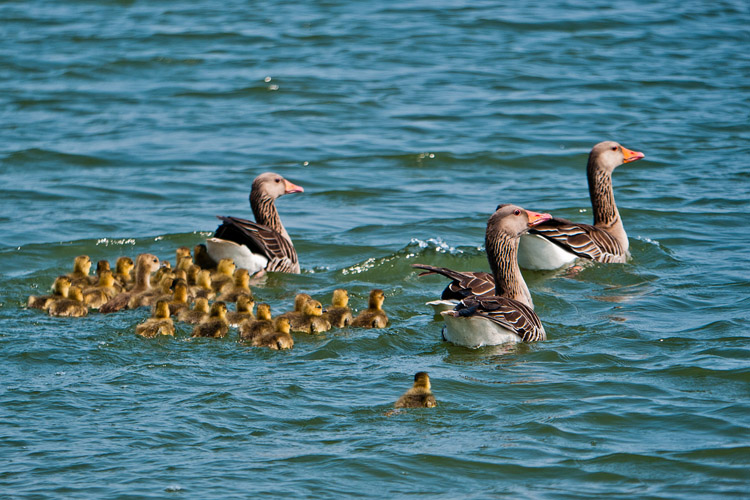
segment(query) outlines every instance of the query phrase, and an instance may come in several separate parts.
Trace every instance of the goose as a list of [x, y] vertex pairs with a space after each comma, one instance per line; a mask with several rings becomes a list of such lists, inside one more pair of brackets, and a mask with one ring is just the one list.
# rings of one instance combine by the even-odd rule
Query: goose
[[116, 282], [113, 274], [110, 269], [99, 273], [99, 278], [96, 286], [89, 287], [83, 291], [84, 302], [89, 308], [98, 309], [107, 302], [119, 293], [119, 291], [115, 285]]
[[274, 323], [272, 319], [270, 305], [266, 303], [262, 303], [257, 306], [256, 319], [245, 319], [239, 326], [239, 338], [242, 340], [249, 340], [251, 341], [264, 335], [272, 333], [275, 331]]
[[196, 284], [190, 287], [189, 292], [191, 296], [198, 298], [205, 298], [209, 300], [213, 300], [216, 294], [213, 290], [210, 271], [206, 269], [202, 269], [197, 276]]
[[145, 253], [139, 255], [136, 260], [135, 273], [135, 285], [128, 291], [119, 293], [100, 308], [98, 312], [107, 313], [115, 312], [128, 307], [130, 300], [138, 295], [151, 290], [151, 284], [150, 280], [151, 274], [159, 269], [159, 258], [152, 254]]
[[348, 293], [345, 289], [336, 289], [333, 293], [332, 302], [331, 306], [323, 313], [323, 317], [329, 321], [333, 327], [339, 328], [343, 328], [349, 325], [353, 319], [351, 311], [348, 305], [349, 298]]
[[388, 323], [388, 318], [382, 307], [385, 297], [384, 292], [380, 289], [375, 289], [370, 292], [368, 303], [368, 308], [360, 312], [358, 316], [354, 318], [351, 324], [352, 327], [371, 328], [385, 328]]
[[417, 408], [426, 407], [428, 408], [437, 406], [437, 402], [431, 391], [431, 383], [427, 372], [417, 372], [414, 376], [414, 381], [413, 386], [400, 397], [396, 402], [394, 408]]
[[255, 305], [255, 303], [252, 297], [247, 295], [239, 295], [236, 300], [236, 310], [227, 313], [227, 319], [231, 327], [238, 327], [244, 320], [254, 320], [253, 310]]
[[60, 276], [54, 280], [53, 287], [52, 286], [53, 293], [50, 295], [34, 296], [35, 295], [29, 296], [27, 303], [27, 308], [33, 308], [47, 310], [55, 299], [68, 297], [69, 288], [71, 287], [71, 282], [69, 276]]
[[230, 257], [238, 267], [247, 269], [251, 275], [265, 271], [273, 271], [300, 274], [300, 268], [296, 252], [292, 242], [282, 223], [275, 205], [275, 200], [282, 195], [303, 192], [303, 188], [292, 183], [275, 173], [265, 172], [254, 179], [250, 195], [250, 203], [256, 222], [234, 217], [217, 216], [222, 222], [215, 232], [213, 237], [206, 241], [208, 255], [215, 261]]
[[92, 263], [88, 255], [79, 255], [74, 260], [74, 267], [73, 271], [67, 275], [71, 282], [72, 286], [78, 286], [82, 288], [89, 285], [89, 273]]
[[201, 323], [195, 326], [192, 333], [192, 337], [201, 337], [222, 338], [227, 335], [229, 328], [226, 318], [227, 308], [225, 303], [221, 301], [216, 301], [211, 307], [208, 319]]
[[553, 218], [535, 227], [521, 238], [518, 256], [519, 265], [525, 269], [540, 270], [551, 270], [572, 264], [578, 257], [604, 263], [625, 263], [629, 256], [629, 242], [614, 199], [611, 176], [615, 168], [624, 163], [636, 161], [645, 157], [643, 153], [630, 150], [614, 141], [605, 141], [595, 145], [589, 155], [587, 167], [587, 177], [594, 218], [593, 225], [576, 223], [560, 218]]
[[331, 329], [331, 325], [329, 321], [323, 317], [323, 311], [322, 304], [318, 301], [313, 299], [309, 299], [301, 306], [303, 310], [286, 313], [283, 316], [289, 320], [291, 331], [295, 332], [316, 334], [314, 333], [322, 333]]
[[194, 304], [193, 309], [183, 309], [178, 312], [178, 321], [191, 324], [199, 324], [206, 320], [209, 316], [209, 312], [210, 312], [208, 300], [202, 297], [196, 299]]
[[168, 302], [169, 311], [171, 316], [176, 316], [183, 310], [188, 310], [189, 306], [188, 295], [188, 287], [187, 282], [183, 279], [177, 279], [174, 283], [174, 289], [171, 301]]
[[226, 258], [220, 260], [215, 271], [211, 273], [211, 287], [217, 294], [226, 285], [231, 285], [234, 279], [233, 275], [236, 267], [232, 259]]
[[134, 267], [134, 262], [130, 257], [124, 256], [117, 258], [114, 277], [124, 290], [129, 289], [133, 283], [133, 279], [131, 275], [131, 272]]
[[171, 336], [175, 336], [175, 329], [173, 321], [170, 316], [169, 303], [164, 300], [160, 300], [155, 305], [152, 316], [140, 324], [136, 325], [136, 334], [145, 338], [154, 338], [160, 335]]
[[528, 292], [516, 262], [519, 237], [533, 226], [551, 218], [550, 214], [542, 214], [525, 210], [515, 205], [504, 204], [499, 206], [489, 219], [487, 225], [485, 243], [496, 286], [496, 294], [492, 296], [484, 295], [480, 296], [470, 295], [459, 302], [455, 309], [441, 312], [446, 325], [444, 332], [444, 338], [452, 343], [471, 348], [513, 342], [544, 340], [546, 336], [543, 326], [532, 308], [523, 301], [508, 297], [510, 287], [506, 281], [507, 276], [513, 276], [519, 279], [517, 287], [523, 290], [522, 299]]
[[285, 317], [278, 317], [274, 322], [275, 331], [253, 339], [252, 345], [259, 347], [267, 347], [274, 350], [293, 349], [294, 341], [290, 333], [290, 328], [289, 319]]
[[53, 300], [48, 309], [48, 313], [52, 316], [71, 317], [82, 317], [88, 315], [88, 309], [83, 300], [83, 296], [81, 288], [77, 286], [70, 286], [67, 297], [60, 297]]
[[250, 281], [250, 276], [248, 270], [243, 268], [239, 268], [234, 271], [233, 278], [233, 282], [227, 283], [222, 287], [221, 292], [217, 299], [227, 302], [235, 302], [241, 296], [247, 296], [252, 297], [252, 292], [249, 285]]

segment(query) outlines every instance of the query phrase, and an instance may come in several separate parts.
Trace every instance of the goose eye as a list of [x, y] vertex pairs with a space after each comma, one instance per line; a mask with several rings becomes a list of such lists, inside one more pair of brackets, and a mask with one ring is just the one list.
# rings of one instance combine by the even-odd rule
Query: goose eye
[[281, 179], [280, 178], [276, 178], [275, 181], [277, 183], [281, 182]]
[[514, 216], [515, 215], [517, 216], [521, 214], [521, 211], [518, 209], [517, 208], [514, 212]]
[[618, 147], [617, 149], [617, 146], [614, 146], [610, 149], [613, 151], [617, 151]]

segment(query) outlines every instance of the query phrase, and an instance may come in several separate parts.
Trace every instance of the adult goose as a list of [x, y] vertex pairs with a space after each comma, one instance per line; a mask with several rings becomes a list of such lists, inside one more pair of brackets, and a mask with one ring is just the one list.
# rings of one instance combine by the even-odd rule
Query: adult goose
[[611, 176], [615, 168], [622, 164], [632, 162], [645, 157], [643, 153], [630, 150], [613, 141], [605, 141], [593, 146], [588, 159], [587, 172], [589, 192], [593, 210], [594, 224], [579, 224], [560, 218], [553, 218], [531, 229], [528, 234], [522, 236], [518, 256], [520, 266], [527, 269], [540, 270], [550, 270], [569, 265], [579, 258], [608, 263], [624, 263], [629, 257], [629, 242], [614, 199]]
[[[438, 267], [422, 264], [413, 264], [412, 267], [425, 270], [419, 276], [434, 274], [440, 274], [452, 280], [443, 291], [440, 300], [433, 301], [426, 303], [435, 309], [436, 314], [455, 308], [461, 300], [470, 297], [482, 297], [499, 296], [513, 299], [524, 304], [530, 308], [534, 308], [532, 297], [520, 271], [517, 261], [517, 239], [514, 246], [510, 241], [501, 240], [498, 244], [487, 245], [486, 252], [492, 273], [482, 272], [457, 271], [442, 267]], [[532, 219], [529, 223], [529, 227], [536, 226], [551, 218], [550, 215], [526, 211]], [[513, 207], [512, 211], [519, 210], [524, 210], [519, 207]], [[499, 205], [498, 210], [504, 207], [512, 205]], [[505, 211], [511, 211], [510, 207]]]
[[296, 252], [291, 240], [281, 221], [275, 205], [275, 200], [285, 194], [304, 192], [303, 188], [292, 183], [275, 173], [267, 172], [258, 176], [253, 182], [249, 199], [256, 222], [234, 217], [216, 216], [223, 222], [215, 231], [214, 236], [206, 241], [208, 255], [216, 262], [226, 258], [232, 259], [237, 267], [247, 269], [251, 275], [263, 271], [272, 271], [292, 273], [300, 273], [300, 268]]
[[539, 319], [530, 305], [530, 295], [517, 264], [518, 238], [532, 227], [550, 219], [550, 215], [528, 211], [518, 206], [505, 204], [498, 206], [497, 211], [488, 219], [485, 241], [486, 249], [495, 284], [495, 295], [486, 294], [477, 296], [469, 294], [459, 302], [455, 308], [441, 313], [446, 324], [444, 335], [445, 339], [455, 344], [473, 348], [510, 342], [533, 341], [546, 339], [546, 334]]

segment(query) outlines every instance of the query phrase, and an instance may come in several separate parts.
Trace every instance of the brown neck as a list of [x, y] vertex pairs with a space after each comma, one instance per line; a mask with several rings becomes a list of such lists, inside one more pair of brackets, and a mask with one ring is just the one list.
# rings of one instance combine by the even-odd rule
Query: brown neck
[[486, 249], [489, 262], [495, 281], [496, 288], [495, 295], [513, 299], [533, 307], [531, 296], [519, 268], [517, 258], [519, 239], [506, 234], [488, 230], [486, 237]]
[[275, 200], [262, 192], [252, 191], [250, 195], [250, 203], [256, 222], [266, 226], [283, 235], [287, 240], [291, 241], [282, 223], [275, 205]]
[[628, 240], [615, 201], [612, 184], [611, 173], [597, 167], [595, 162], [590, 156], [587, 168], [587, 176], [588, 180], [590, 197], [593, 210], [594, 226], [606, 231], [616, 238], [625, 251], [628, 249]]
[[151, 288], [150, 277], [151, 273], [148, 267], [149, 266], [142, 265], [138, 266], [137, 265], [135, 283], [133, 290], [135, 292], [139, 292], [147, 290]]

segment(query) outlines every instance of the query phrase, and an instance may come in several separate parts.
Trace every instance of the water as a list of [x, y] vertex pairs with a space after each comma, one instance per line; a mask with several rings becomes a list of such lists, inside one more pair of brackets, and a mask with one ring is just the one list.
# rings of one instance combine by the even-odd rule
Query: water
[[[517, 7], [485, 2], [221, 2], [6, 2], [0, 5], [0, 185], [0, 354], [0, 491], [5, 498], [284, 497], [422, 497], [651, 498], [742, 497], [750, 490], [750, 397], [748, 203], [750, 16], [746, 2], [584, 2], [572, 0]], [[293, 351], [280, 353], [239, 346], [234, 339], [188, 341], [185, 327], [177, 338], [145, 341], [133, 335], [146, 310], [59, 320], [24, 308], [27, 295], [43, 290], [83, 252], [97, 260], [148, 252], [173, 261], [176, 246], [197, 244], [216, 227], [215, 214], [250, 216], [246, 198], [254, 175], [270, 169], [305, 187], [305, 193], [279, 199], [278, 208], [299, 252], [303, 275], [273, 277], [255, 292], [278, 312], [289, 307], [295, 292], [305, 291], [327, 302], [333, 289], [345, 286], [359, 309], [371, 288], [384, 288], [391, 326], [379, 331], [344, 330], [314, 338], [298, 338]], [[620, 167], [613, 176], [616, 196], [634, 254], [627, 265], [593, 265], [578, 273], [524, 273], [550, 340], [530, 345], [467, 350], [440, 341], [440, 328], [423, 303], [439, 294], [445, 282], [439, 277], [417, 278], [409, 264], [419, 262], [470, 270], [488, 269], [482, 246], [486, 218], [502, 201], [584, 222], [591, 219], [584, 165], [589, 148], [607, 138], [644, 153], [647, 159]], [[438, 408], [386, 414], [420, 369], [430, 372]]]

